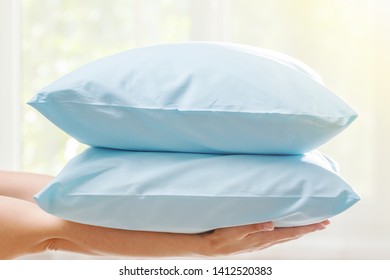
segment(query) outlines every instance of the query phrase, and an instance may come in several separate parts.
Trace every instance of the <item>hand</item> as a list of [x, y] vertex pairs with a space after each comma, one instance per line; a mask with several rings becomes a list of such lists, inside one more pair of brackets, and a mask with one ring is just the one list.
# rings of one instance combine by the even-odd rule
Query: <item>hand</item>
[[271, 222], [242, 226], [218, 229], [211, 232], [202, 234], [206, 244], [205, 251], [204, 250], [205, 255], [213, 257], [230, 255], [234, 254], [251, 252], [261, 250], [277, 244], [296, 239], [306, 234], [324, 229], [331, 223], [327, 220], [323, 221], [324, 222], [303, 226], [279, 228], [275, 228]]

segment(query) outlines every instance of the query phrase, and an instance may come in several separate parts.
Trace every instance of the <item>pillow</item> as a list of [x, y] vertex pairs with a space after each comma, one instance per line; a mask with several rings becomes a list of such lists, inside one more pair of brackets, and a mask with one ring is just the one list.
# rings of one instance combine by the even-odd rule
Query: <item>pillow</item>
[[226, 155], [183, 153], [137, 152], [97, 148], [90, 148], [70, 161], [60, 174], [42, 191], [35, 196], [38, 205], [44, 210], [59, 217], [81, 223], [114, 228], [149, 231], [188, 233], [196, 233], [224, 227], [271, 221], [278, 227], [305, 225], [322, 221], [345, 210], [359, 200], [358, 196], [346, 182], [335, 173], [335, 163], [323, 155], [316, 151], [294, 156], [240, 155]]
[[84, 66], [59, 79], [39, 92], [29, 103], [60, 128], [83, 143], [91, 146], [131, 150], [152, 151], [167, 151], [229, 154], [233, 153], [266, 154], [299, 154], [312, 150], [329, 140], [349, 125], [356, 117], [356, 113], [325, 86], [315, 72], [299, 61], [276, 52], [242, 45], [204, 42], [166, 44], [134, 49], [98, 60]]

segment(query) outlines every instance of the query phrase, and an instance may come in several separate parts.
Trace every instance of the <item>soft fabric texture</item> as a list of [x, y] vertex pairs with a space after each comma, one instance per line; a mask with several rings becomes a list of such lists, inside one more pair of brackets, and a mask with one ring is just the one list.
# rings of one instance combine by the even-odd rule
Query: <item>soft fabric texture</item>
[[285, 154], [300, 154], [316, 148], [338, 134], [356, 118], [356, 113], [325, 86], [315, 72], [298, 60], [276, 52], [242, 45], [206, 42], [189, 42], [185, 43], [167, 44], [134, 49], [101, 59], [86, 65], [61, 78], [40, 91], [29, 103], [60, 128], [83, 143], [93, 146], [130, 150], [212, 153]]
[[345, 210], [359, 200], [359, 196], [352, 189], [336, 172], [336, 164], [321, 153], [314, 151], [304, 155], [290, 156], [245, 155], [222, 155], [183, 153], [141, 152], [122, 151], [98, 148], [90, 148], [70, 161], [60, 174], [42, 191], [34, 197], [43, 210], [65, 219], [87, 224], [116, 228], [136, 230], [188, 233], [203, 232], [217, 228], [269, 221], [273, 221], [277, 227], [304, 225], [322, 221]]

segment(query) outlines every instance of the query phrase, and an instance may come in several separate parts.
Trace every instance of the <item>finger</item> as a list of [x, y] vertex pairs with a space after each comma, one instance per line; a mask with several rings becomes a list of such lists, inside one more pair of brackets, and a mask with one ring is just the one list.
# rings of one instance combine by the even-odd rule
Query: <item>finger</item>
[[231, 227], [223, 229], [217, 230], [219, 231], [223, 231], [223, 234], [240, 239], [245, 237], [251, 234], [268, 231], [272, 231], [274, 228], [274, 226], [272, 222], [266, 222], [264, 223], [260, 223], [241, 226]]
[[297, 236], [301, 236], [310, 233], [320, 230], [322, 230], [326, 228], [326, 224], [322, 223], [315, 223], [317, 224], [313, 224], [304, 226], [292, 227], [278, 228], [274, 230], [275, 235], [274, 238], [279, 239], [279, 240], [293, 238]]
[[288, 241], [293, 240], [299, 238], [303, 236], [303, 234], [288, 234], [286, 233], [284, 228], [275, 228], [275, 230], [271, 232], [262, 232], [254, 233], [250, 234], [247, 238], [247, 242], [253, 244], [259, 244], [254, 246], [260, 246], [261, 248], [265, 248], [279, 243]]
[[294, 236], [294, 237], [281, 240], [276, 241], [269, 243], [265, 246], [260, 249], [265, 249], [272, 246], [284, 243], [298, 239], [302, 237], [302, 235], [300, 236]]
[[308, 233], [312, 232], [326, 228], [326, 225], [330, 223], [327, 221], [319, 223], [305, 226], [292, 227], [280, 228], [276, 228], [270, 232], [263, 231], [261, 232], [253, 233], [246, 237], [246, 242], [252, 246], [252, 251], [256, 251], [264, 249], [279, 244], [297, 239]]
[[255, 251], [259, 251], [270, 247], [279, 244], [295, 240], [301, 237], [302, 237], [302, 235], [290, 237], [282, 239], [276, 239], [272, 236], [273, 232], [260, 232], [262, 233], [252, 234], [247, 238], [247, 242], [251, 244], [251, 252]]
[[320, 223], [326, 226], [330, 224], [330, 221], [329, 220], [325, 220]]

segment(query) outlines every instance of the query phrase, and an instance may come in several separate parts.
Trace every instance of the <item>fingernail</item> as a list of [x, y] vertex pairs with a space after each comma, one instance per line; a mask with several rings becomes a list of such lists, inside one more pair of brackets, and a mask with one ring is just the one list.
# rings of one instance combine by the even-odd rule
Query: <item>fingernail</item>
[[321, 224], [325, 225], [325, 226], [330, 224], [330, 221], [328, 220], [324, 220], [326, 221], [321, 222]]
[[264, 224], [264, 230], [269, 231], [270, 231], [274, 230], [274, 226], [273, 223], [269, 222], [269, 223]]

